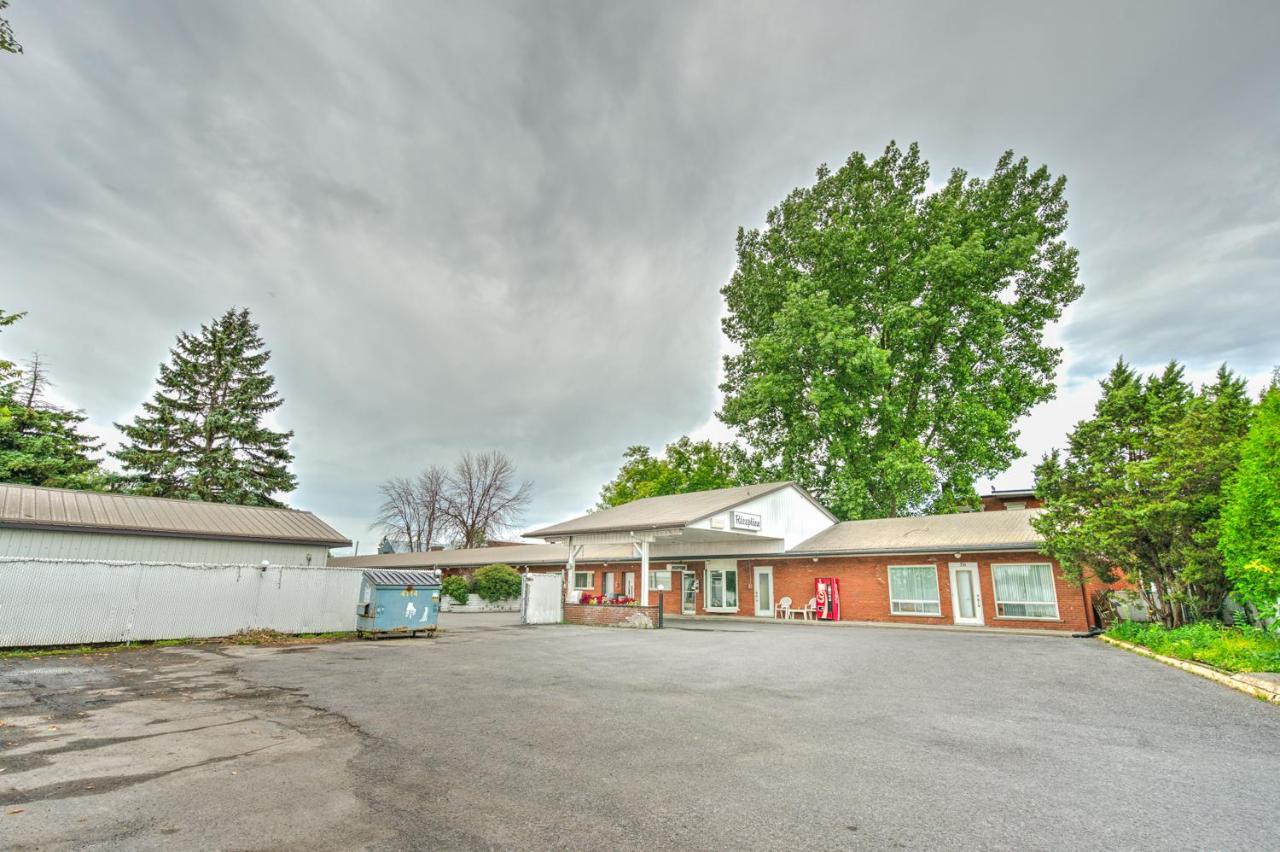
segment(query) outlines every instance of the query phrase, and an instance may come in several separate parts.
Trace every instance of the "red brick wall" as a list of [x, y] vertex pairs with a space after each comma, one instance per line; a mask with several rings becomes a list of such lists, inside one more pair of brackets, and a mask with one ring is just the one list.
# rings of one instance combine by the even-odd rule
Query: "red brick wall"
[[641, 607], [637, 606], [622, 606], [566, 604], [564, 608], [564, 619], [566, 623], [584, 625], [605, 626], [621, 624], [639, 612], [648, 615], [654, 626], [658, 626], [658, 606]]
[[[952, 561], [977, 562], [985, 626], [1078, 631], [1085, 631], [1094, 624], [1092, 609], [1080, 587], [1064, 581], [1059, 567], [1053, 562], [1060, 619], [1053, 621], [1008, 619], [995, 617], [995, 600], [990, 566], [994, 562], [1051, 562], [1035, 551], [997, 554], [926, 555], [839, 557], [768, 559], [738, 560], [738, 615], [754, 616], [754, 565], [774, 567], [774, 602], [787, 595], [799, 609], [814, 595], [814, 578], [832, 576], [840, 579], [842, 620], [894, 622], [908, 624], [953, 624], [948, 563]], [[906, 616], [890, 614], [888, 583], [888, 565], [937, 564], [942, 616]], [[622, 575], [632, 571], [636, 576], [636, 597], [640, 595], [639, 563], [578, 563], [578, 569], [593, 572], [592, 594], [602, 594], [602, 573], [614, 572], [616, 593], [621, 594], [625, 588]], [[705, 611], [705, 561], [673, 562], [653, 561], [650, 570], [691, 570], [698, 579], [696, 614], [716, 614]], [[681, 575], [673, 571], [671, 591], [649, 593], [654, 622], [660, 594], [666, 616], [681, 614]], [[559, 573], [561, 566], [533, 566], [529, 571]]]
[[[948, 563], [953, 562], [977, 562], [985, 626], [1085, 631], [1092, 623], [1091, 610], [1080, 587], [1063, 580], [1059, 566], [1053, 563], [1059, 618], [1053, 621], [996, 618], [991, 563], [1045, 562], [1050, 560], [1034, 552], [997, 554], [923, 555], [842, 557], [806, 558], [739, 560], [739, 615], [754, 615], [754, 565], [771, 565], [774, 570], [774, 601], [789, 595], [797, 608], [803, 607], [814, 594], [814, 580], [819, 577], [838, 577], [840, 582], [841, 620], [894, 622], [908, 624], [953, 624]], [[890, 614], [888, 565], [936, 564], [941, 610], [941, 616], [911, 616]]]
[[[600, 563], [585, 563], [579, 562], [575, 571], [593, 571], [593, 583], [590, 590], [577, 590], [597, 595], [603, 594], [603, 574], [612, 572], [615, 577], [615, 594], [623, 594], [625, 590], [624, 573], [635, 573], [635, 597], [639, 600], [641, 595], [640, 576], [640, 567], [638, 563], [611, 563], [607, 565]], [[681, 601], [681, 581], [679, 573], [673, 573], [672, 581], [673, 589], [665, 592], [653, 590], [649, 593], [650, 604], [656, 607], [661, 594], [665, 613], [679, 613]], [[649, 571], [668, 570], [673, 565], [686, 565], [700, 568], [703, 563], [674, 563], [651, 561]], [[699, 607], [701, 604], [701, 593], [699, 593]]]
[[1025, 509], [1038, 508], [1042, 506], [1042, 502], [1034, 496], [1025, 498], [1001, 497], [988, 495], [980, 498], [983, 507], [983, 511], [1004, 511], [1008, 510], [1007, 502], [1023, 503]]

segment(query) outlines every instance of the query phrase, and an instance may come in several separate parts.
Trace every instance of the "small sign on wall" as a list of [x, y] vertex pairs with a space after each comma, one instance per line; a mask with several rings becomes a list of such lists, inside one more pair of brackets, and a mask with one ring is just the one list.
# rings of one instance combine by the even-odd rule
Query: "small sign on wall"
[[732, 529], [754, 532], [759, 532], [762, 528], [762, 517], [758, 514], [736, 511], [730, 512], [730, 524]]

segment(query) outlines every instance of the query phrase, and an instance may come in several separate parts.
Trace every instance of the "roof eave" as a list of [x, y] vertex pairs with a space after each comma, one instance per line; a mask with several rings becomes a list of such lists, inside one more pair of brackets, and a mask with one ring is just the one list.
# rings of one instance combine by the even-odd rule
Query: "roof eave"
[[999, 544], [930, 546], [924, 547], [858, 548], [843, 549], [793, 550], [786, 552], [786, 557], [813, 557], [867, 555], [901, 555], [924, 554], [957, 553], [1012, 552], [1032, 550], [1039, 552], [1042, 541], [1031, 541]]
[[239, 535], [196, 531], [139, 529], [99, 526], [84, 524], [68, 524], [53, 522], [28, 522], [5, 520], [0, 522], [0, 528], [69, 532], [87, 532], [112, 535], [130, 535], [147, 537], [189, 538], [219, 541], [242, 541], [266, 543], [321, 546], [326, 547], [349, 547], [353, 543], [346, 538], [323, 539], [288, 538], [276, 536]]
[[652, 524], [645, 526], [631, 526], [563, 532], [550, 532], [544, 531], [524, 533], [525, 537], [539, 538], [553, 543], [577, 536], [610, 535], [623, 533], [646, 532], [656, 532], [668, 530], [682, 530], [687, 524], [674, 525], [670, 524]]

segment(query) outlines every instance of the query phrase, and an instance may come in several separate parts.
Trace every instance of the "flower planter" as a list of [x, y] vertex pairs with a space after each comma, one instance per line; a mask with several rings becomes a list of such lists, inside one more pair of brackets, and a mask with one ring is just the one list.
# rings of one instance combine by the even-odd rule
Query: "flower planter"
[[618, 626], [648, 628], [656, 627], [658, 623], [658, 606], [649, 606], [602, 604], [579, 604], [564, 604], [564, 622], [571, 624], [602, 626]]

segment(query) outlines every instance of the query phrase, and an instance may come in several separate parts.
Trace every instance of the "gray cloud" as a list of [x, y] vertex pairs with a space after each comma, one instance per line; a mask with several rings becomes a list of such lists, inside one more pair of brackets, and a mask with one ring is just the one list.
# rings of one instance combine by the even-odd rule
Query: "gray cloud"
[[[891, 138], [920, 141], [938, 176], [954, 165], [982, 174], [1008, 146], [1067, 175], [1087, 292], [1061, 329], [1073, 384], [1089, 383], [1121, 353], [1142, 365], [1177, 356], [1198, 368], [1225, 359], [1255, 375], [1279, 361], [1271, 333], [1280, 319], [1279, 65], [1272, 42], [1280, 17], [1274, 4], [1063, 4], [1055, 8], [992, 4], [951, 9], [900, 4], [326, 4], [88, 3], [16, 1], [8, 12], [27, 54], [0, 60], [0, 241], [5, 259], [0, 304], [31, 314], [2, 340], [6, 353], [45, 352], [64, 396], [85, 407], [105, 435], [145, 397], [173, 336], [236, 303], [250, 306], [263, 326], [286, 401], [279, 422], [295, 430], [301, 489], [291, 497], [363, 540], [378, 480], [471, 447], [504, 447], [537, 484], [535, 523], [585, 508], [629, 443], [660, 443], [702, 426], [716, 405], [719, 287], [732, 270], [734, 229], [761, 223], [765, 211], [822, 162], [839, 162], [853, 149], [877, 151]], [[1030, 421], [1027, 434], [1059, 433], [1084, 412], [1050, 407]]]

